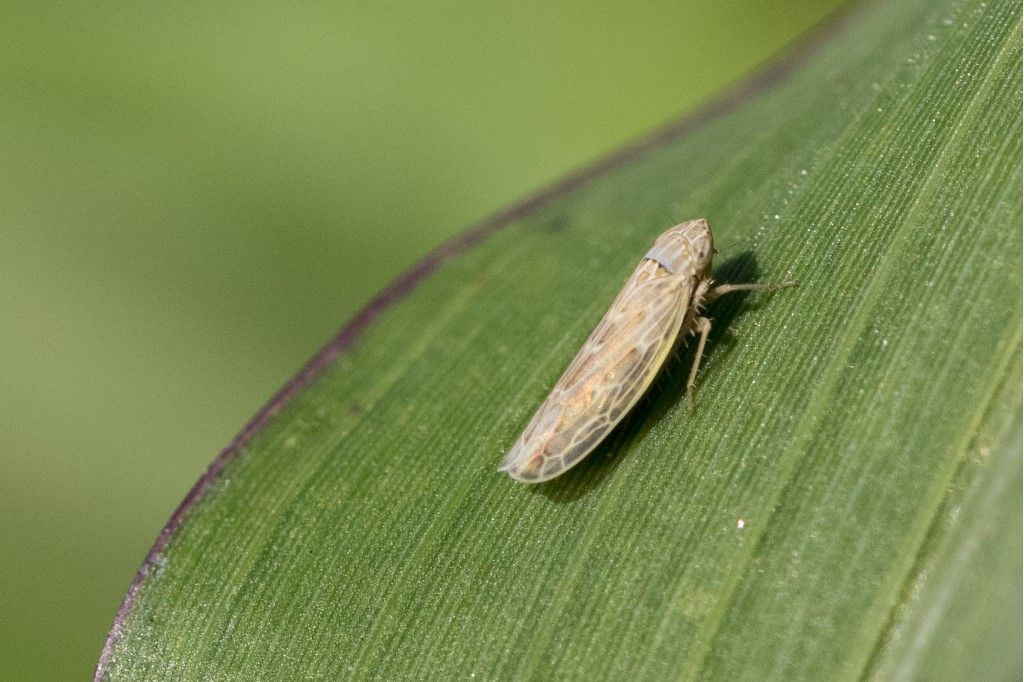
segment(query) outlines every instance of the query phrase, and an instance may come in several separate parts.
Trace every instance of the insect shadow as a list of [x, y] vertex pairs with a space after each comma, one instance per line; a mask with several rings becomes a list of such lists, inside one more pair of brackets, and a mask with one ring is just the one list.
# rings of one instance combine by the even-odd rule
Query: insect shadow
[[[696, 348], [695, 336], [688, 335], [680, 340], [650, 388], [628, 415], [591, 454], [565, 474], [530, 488], [537, 494], [542, 494], [557, 503], [570, 503], [587, 495], [600, 486], [605, 479], [626, 456], [645, 456], [635, 445], [647, 438], [649, 432], [670, 410], [685, 409], [686, 384]], [[701, 410], [700, 387], [705, 370], [721, 367], [736, 344], [728, 329], [739, 317], [759, 307], [746, 304], [751, 292], [739, 291], [722, 297], [711, 304], [704, 314], [712, 320], [712, 329], [705, 347], [701, 370], [698, 376], [695, 397], [694, 420]], [[716, 282], [737, 283], [758, 282], [759, 270], [754, 253], [747, 251], [727, 260], [714, 270], [713, 277]]]

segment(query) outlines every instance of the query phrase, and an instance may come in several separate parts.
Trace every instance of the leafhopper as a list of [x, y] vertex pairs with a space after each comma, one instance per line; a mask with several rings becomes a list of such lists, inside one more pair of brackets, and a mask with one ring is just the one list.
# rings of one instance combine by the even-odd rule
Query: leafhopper
[[623, 287], [618, 296], [501, 463], [499, 470], [524, 483], [541, 483], [562, 474], [592, 452], [641, 398], [679, 341], [692, 333], [700, 335], [686, 387], [688, 408], [692, 411], [694, 386], [706, 342], [712, 327], [710, 319], [702, 315], [702, 310], [717, 297], [736, 291], [769, 290], [796, 285], [795, 280], [777, 284], [715, 284], [711, 278], [712, 259], [715, 252], [710, 226], [704, 218], [678, 224], [660, 235]]

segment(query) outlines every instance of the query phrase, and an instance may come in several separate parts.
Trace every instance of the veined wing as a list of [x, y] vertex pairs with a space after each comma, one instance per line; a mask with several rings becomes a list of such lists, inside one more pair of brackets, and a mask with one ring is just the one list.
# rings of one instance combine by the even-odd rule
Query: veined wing
[[498, 469], [523, 482], [542, 482], [561, 474], [591, 452], [636, 403], [650, 385], [672, 349], [688, 309], [690, 292], [689, 278], [668, 275], [642, 281], [640, 268], [633, 276], [536, 413]]

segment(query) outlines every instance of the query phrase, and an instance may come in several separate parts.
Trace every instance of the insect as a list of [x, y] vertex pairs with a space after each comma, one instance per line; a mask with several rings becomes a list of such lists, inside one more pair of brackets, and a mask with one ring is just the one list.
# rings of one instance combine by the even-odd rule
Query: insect
[[734, 291], [769, 290], [796, 285], [795, 280], [777, 284], [715, 284], [710, 277], [714, 249], [711, 230], [705, 218], [680, 223], [660, 235], [623, 287], [616, 299], [497, 469], [524, 483], [541, 483], [562, 474], [589, 454], [639, 401], [680, 339], [690, 334], [700, 334], [686, 388], [688, 408], [692, 411], [695, 380], [712, 323], [701, 311], [714, 299]]

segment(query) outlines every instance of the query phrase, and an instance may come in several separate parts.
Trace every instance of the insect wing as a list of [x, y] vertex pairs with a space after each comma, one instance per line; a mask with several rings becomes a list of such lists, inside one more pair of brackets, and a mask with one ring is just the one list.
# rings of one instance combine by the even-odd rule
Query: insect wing
[[649, 386], [673, 347], [688, 308], [690, 290], [684, 278], [673, 276], [658, 277], [636, 284], [638, 271], [625, 287], [532, 419], [499, 468], [517, 480], [525, 482], [541, 482], [557, 476], [589, 454], [637, 402]]

